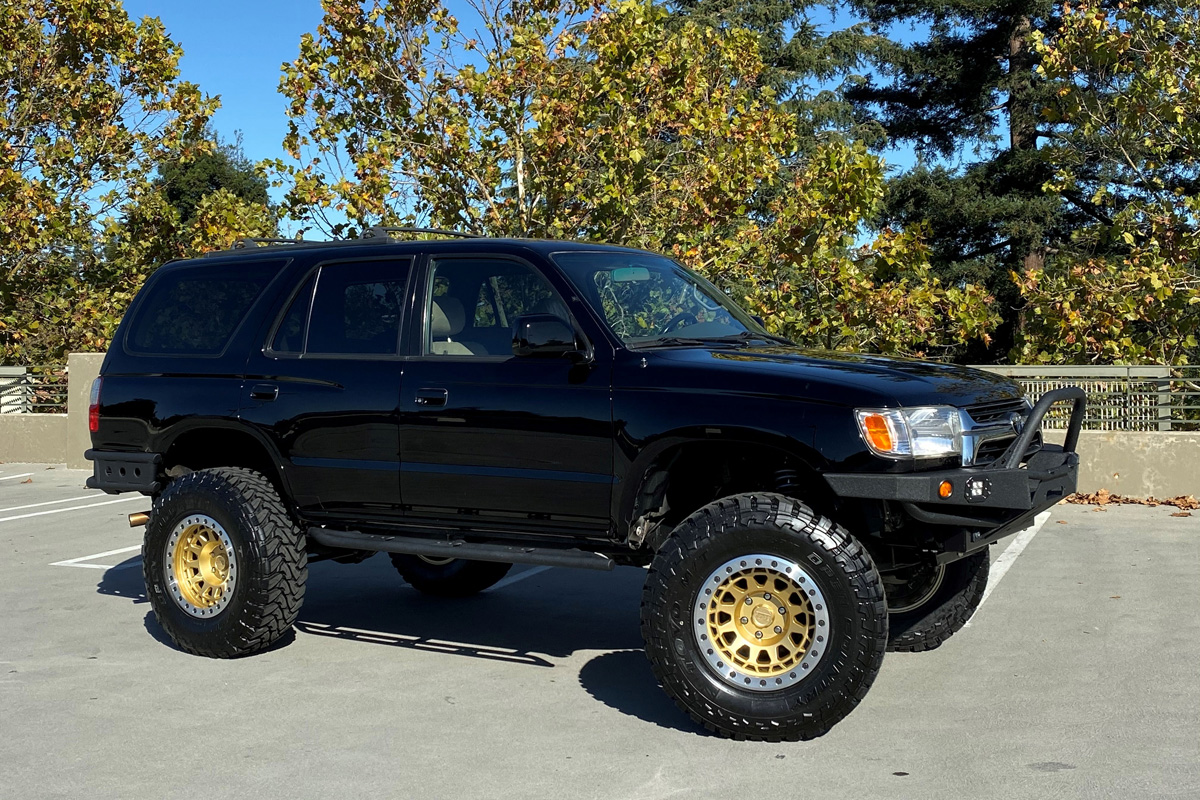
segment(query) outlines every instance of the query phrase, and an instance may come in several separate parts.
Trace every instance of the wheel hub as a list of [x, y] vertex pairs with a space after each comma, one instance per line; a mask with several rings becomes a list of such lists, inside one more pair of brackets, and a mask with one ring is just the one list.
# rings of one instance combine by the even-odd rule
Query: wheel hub
[[776, 556], [757, 554], [733, 559], [720, 566], [709, 575], [697, 597], [694, 609], [697, 643], [709, 666], [726, 682], [740, 688], [761, 691], [777, 690], [801, 681], [822, 658], [828, 633], [829, 618], [824, 596], [811, 575], [796, 563]]
[[237, 571], [232, 542], [224, 528], [214, 519], [206, 515], [192, 515], [180, 521], [172, 531], [166, 546], [163, 565], [169, 592], [177, 605], [190, 615], [197, 617], [210, 617], [219, 613], [229, 604], [236, 582]]

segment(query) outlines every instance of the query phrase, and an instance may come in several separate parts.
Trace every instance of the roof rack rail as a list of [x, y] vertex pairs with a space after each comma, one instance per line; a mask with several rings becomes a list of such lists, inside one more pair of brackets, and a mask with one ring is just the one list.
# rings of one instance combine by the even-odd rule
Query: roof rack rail
[[260, 245], [270, 246], [283, 245], [311, 244], [301, 239], [276, 238], [266, 237], [242, 237], [235, 240], [229, 249], [237, 250], [254, 248]]
[[388, 238], [390, 233], [430, 234], [450, 237], [469, 238], [482, 238], [479, 234], [435, 228], [417, 227], [374, 226], [363, 231], [362, 239]]

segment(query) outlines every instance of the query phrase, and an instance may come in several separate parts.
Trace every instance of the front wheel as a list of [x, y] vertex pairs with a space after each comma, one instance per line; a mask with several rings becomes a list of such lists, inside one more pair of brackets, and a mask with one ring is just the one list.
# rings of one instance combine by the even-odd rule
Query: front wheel
[[726, 737], [772, 741], [808, 739], [820, 736], [848, 714], [866, 694], [880, 667], [887, 639], [887, 615], [882, 584], [870, 556], [847, 531], [794, 499], [774, 494], [745, 494], [719, 500], [701, 509], [679, 525], [654, 557], [642, 596], [642, 631], [653, 672], [673, 700], [703, 726]]
[[987, 584], [990, 568], [989, 552], [985, 549], [963, 559], [943, 565], [924, 564], [885, 576], [890, 619], [888, 650], [900, 652], [917, 652], [935, 649], [964, 627], [980, 604]]

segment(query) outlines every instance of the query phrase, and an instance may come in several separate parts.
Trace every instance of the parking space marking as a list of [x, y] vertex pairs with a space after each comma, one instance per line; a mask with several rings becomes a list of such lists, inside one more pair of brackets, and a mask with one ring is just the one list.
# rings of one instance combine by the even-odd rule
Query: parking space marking
[[110, 565], [82, 563], [98, 558], [141, 550], [141, 544], [97, 553], [52, 563], [50, 566], [59, 566], [98, 569], [110, 569], [131, 567], [141, 561], [118, 565]]
[[0, 481], [9, 480], [20, 478], [28, 477], [33, 475], [33, 473], [22, 473], [8, 476], [4, 476], [0, 477]]
[[105, 496], [101, 493], [94, 493], [87, 495], [61, 499], [0, 509], [0, 514], [20, 510], [83, 500], [92, 499]]
[[550, 566], [535, 566], [521, 572], [506, 577], [489, 588], [489, 591], [499, 590], [512, 584], [550, 569]]
[[[1034, 538], [1051, 516], [1052, 512], [1048, 510], [1036, 515], [1034, 524], [1020, 533], [1016, 537], [998, 558], [991, 564], [987, 583], [983, 594], [973, 616], [978, 612], [1000, 581], [1009, 570], [1017, 558]], [[970, 626], [972, 621], [968, 621], [965, 626]]]
[[60, 509], [55, 509], [5, 517], [0, 517], [0, 523], [40, 516], [54, 514], [63, 513], [102, 506], [111, 504], [136, 501], [148, 502], [148, 499], [138, 495], [138, 496], [123, 498]]

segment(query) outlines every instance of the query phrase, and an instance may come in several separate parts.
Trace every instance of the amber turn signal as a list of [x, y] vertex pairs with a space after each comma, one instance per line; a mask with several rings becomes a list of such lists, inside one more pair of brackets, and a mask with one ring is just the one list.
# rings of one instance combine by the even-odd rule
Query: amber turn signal
[[867, 414], [862, 419], [863, 427], [871, 445], [877, 450], [883, 452], [890, 452], [893, 448], [893, 440], [885, 417], [880, 414]]
[[939, 497], [943, 499], [947, 499], [952, 496], [953, 488], [950, 481], [943, 481], [939, 484], [938, 491]]

